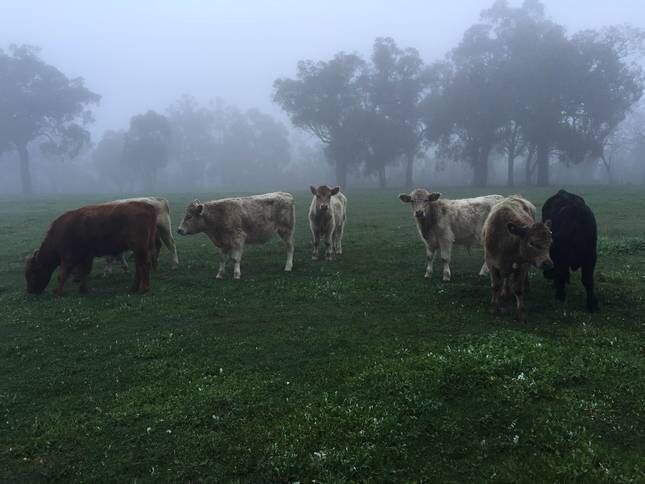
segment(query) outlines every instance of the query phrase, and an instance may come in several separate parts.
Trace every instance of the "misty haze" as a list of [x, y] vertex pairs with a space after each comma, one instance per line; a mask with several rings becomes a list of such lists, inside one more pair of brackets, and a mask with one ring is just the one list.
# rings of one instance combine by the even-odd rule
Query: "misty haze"
[[643, 320], [645, 287], [645, 0], [319, 0], [160, 1], [2, 0], [0, 7], [0, 392], [0, 482], [643, 482], [645, 475]]

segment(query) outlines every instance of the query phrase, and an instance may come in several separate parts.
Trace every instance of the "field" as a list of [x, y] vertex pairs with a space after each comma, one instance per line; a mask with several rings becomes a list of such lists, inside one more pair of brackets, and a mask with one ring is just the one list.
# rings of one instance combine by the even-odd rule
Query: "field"
[[[99, 198], [61, 196], [31, 201], [3, 199], [0, 206], [0, 481], [244, 481], [259, 482], [294, 481], [561, 482], [582, 481], [642, 482], [645, 478], [645, 340], [644, 336], [645, 256], [645, 191], [641, 188], [571, 187], [584, 196], [597, 215], [600, 235], [599, 264], [596, 276], [601, 313], [584, 313], [584, 291], [575, 273], [564, 305], [554, 300], [550, 282], [532, 271], [528, 325], [515, 323], [510, 299], [498, 317], [488, 315], [489, 281], [477, 275], [483, 257], [481, 249], [454, 251], [451, 283], [424, 279], [424, 252], [408, 208], [396, 200], [397, 191], [351, 191], [343, 258], [333, 262], [311, 261], [306, 212], [310, 195], [297, 192], [297, 240], [294, 273], [282, 273], [286, 253], [279, 242], [247, 248], [242, 261], [242, 281], [234, 281], [230, 264], [227, 280], [215, 280], [217, 256], [206, 236], [177, 237], [181, 268], [172, 272], [168, 252], [162, 248], [159, 271], [154, 274], [149, 295], [126, 295], [132, 276], [116, 269], [111, 277], [101, 277], [103, 261], [96, 261], [90, 295], [81, 297], [70, 282], [62, 299], [52, 295], [26, 296], [23, 271], [25, 256], [38, 246], [50, 221], [59, 213]], [[175, 227], [192, 196], [169, 195]], [[538, 206], [555, 189], [523, 191]], [[445, 197], [475, 195], [471, 189], [444, 188]]]

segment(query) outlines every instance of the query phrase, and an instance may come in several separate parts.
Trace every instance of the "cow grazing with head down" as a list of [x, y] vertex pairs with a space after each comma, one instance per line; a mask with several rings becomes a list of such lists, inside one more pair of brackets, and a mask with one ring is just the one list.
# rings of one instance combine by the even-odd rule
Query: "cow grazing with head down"
[[516, 313], [518, 321], [526, 322], [527, 312], [524, 299], [527, 287], [529, 265], [533, 265], [539, 268], [552, 267], [549, 251], [551, 240], [550, 221], [536, 222], [531, 213], [532, 204], [518, 195], [514, 195], [505, 199], [493, 207], [484, 225], [483, 235], [487, 266], [490, 272], [492, 295], [490, 305], [490, 311], [493, 315], [499, 311], [499, 300], [504, 288], [507, 283], [516, 299], [517, 309]]
[[309, 186], [313, 196], [309, 210], [309, 221], [313, 242], [313, 250], [312, 259], [317, 261], [319, 253], [319, 247], [321, 238], [324, 240], [326, 245], [325, 254], [327, 260], [331, 260], [335, 255], [342, 255], [342, 241], [346, 219], [346, 213], [347, 199], [338, 186], [332, 189], [324, 185], [317, 187]]
[[149, 290], [149, 274], [155, 248], [156, 232], [156, 212], [149, 204], [138, 202], [129, 202], [115, 205], [91, 205], [64, 213], [52, 223], [40, 247], [28, 258], [25, 273], [28, 293], [40, 293], [46, 288], [53, 272], [58, 266], [58, 285], [54, 292], [60, 296], [67, 278], [74, 272], [80, 279], [80, 293], [88, 292], [88, 280], [94, 257], [115, 256], [127, 250], [133, 250], [136, 261], [136, 273], [131, 292], [145, 292]]
[[[166, 199], [158, 197], [140, 197], [135, 198], [115, 200], [110, 202], [106, 202], [106, 204], [114, 204], [125, 203], [135, 201], [149, 204], [155, 209], [157, 216], [157, 239], [156, 243], [158, 252], [162, 242], [172, 254], [172, 268], [175, 269], [178, 265], [178, 258], [175, 241], [172, 235], [172, 226], [169, 205]], [[104, 274], [111, 274], [114, 258], [111, 256], [107, 256]], [[125, 257], [125, 253], [118, 255], [123, 271], [128, 271], [128, 265]], [[155, 264], [156, 262], [157, 253], [155, 256]]]
[[553, 269], [548, 269], [544, 271], [545, 276], [554, 280], [556, 299], [564, 301], [565, 297], [565, 285], [569, 283], [571, 270], [581, 269], [582, 275], [581, 279], [586, 291], [586, 306], [588, 311], [592, 312], [598, 309], [597, 299], [594, 294], [594, 282], [593, 277], [597, 255], [597, 226], [594, 214], [582, 197], [568, 192], [561, 189], [557, 194], [548, 199], [542, 207], [542, 220], [551, 220], [552, 224], [553, 240], [550, 250], [550, 255], [554, 265]]
[[178, 229], [179, 235], [190, 235], [204, 232], [221, 252], [221, 260], [216, 278], [223, 279], [226, 263], [229, 256], [234, 262], [234, 280], [241, 277], [240, 265], [244, 244], [262, 244], [277, 236], [281, 238], [287, 248], [287, 259], [284, 270], [288, 272], [292, 270], [294, 249], [295, 205], [293, 196], [288, 193], [277, 192], [254, 196], [222, 199], [203, 203], [197, 200], [189, 204]]
[[[426, 247], [427, 260], [425, 278], [432, 277], [434, 256], [439, 252], [443, 265], [443, 281], [450, 281], [451, 273], [449, 264], [453, 245], [457, 244], [469, 248], [473, 245], [481, 243], [482, 226], [492, 207], [504, 198], [500, 195], [490, 195], [473, 198], [452, 200], [441, 198], [441, 194], [418, 188], [408, 194], [400, 194], [399, 198], [402, 202], [410, 204], [420, 236]], [[485, 263], [480, 270], [480, 276], [487, 272]]]

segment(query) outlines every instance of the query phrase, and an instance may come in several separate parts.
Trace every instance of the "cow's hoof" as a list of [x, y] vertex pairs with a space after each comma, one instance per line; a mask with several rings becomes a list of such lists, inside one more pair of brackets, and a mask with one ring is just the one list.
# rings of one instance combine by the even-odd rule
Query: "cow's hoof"
[[315, 256], [315, 255], [311, 257], [311, 260], [315, 260], [314, 261], [318, 260], [318, 256]]
[[429, 279], [433, 278], [432, 277], [432, 273], [425, 273], [424, 278]]
[[292, 267], [285, 267], [284, 270], [284, 272], [292, 272]]
[[445, 282], [449, 282], [451, 279], [451, 277], [450, 276], [446, 276], [444, 275], [442, 280]]
[[220, 273], [219, 272], [216, 276], [216, 280], [217, 279], [221, 280], [224, 279], [224, 275]]
[[236, 280], [240, 280], [241, 276], [240, 274], [234, 274], [233, 279]]

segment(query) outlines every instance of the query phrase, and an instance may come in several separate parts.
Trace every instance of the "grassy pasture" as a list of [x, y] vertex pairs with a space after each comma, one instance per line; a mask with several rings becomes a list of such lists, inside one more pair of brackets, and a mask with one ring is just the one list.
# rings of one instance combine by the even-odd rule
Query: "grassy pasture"
[[[397, 200], [398, 191], [350, 191], [344, 254], [337, 262], [311, 261], [307, 221], [308, 193], [297, 193], [297, 247], [293, 274], [282, 273], [286, 253], [279, 241], [247, 248], [242, 261], [242, 281], [233, 281], [230, 264], [227, 280], [216, 281], [217, 256], [206, 236], [177, 237], [181, 268], [171, 272], [169, 254], [163, 249], [149, 295], [126, 295], [132, 276], [115, 267], [114, 276], [102, 278], [103, 261], [96, 261], [90, 295], [80, 297], [71, 283], [62, 299], [47, 293], [34, 297], [25, 295], [24, 257], [39, 245], [50, 221], [60, 213], [100, 198], [59, 196], [32, 201], [0, 199], [0, 481], [237, 481], [266, 482], [286, 481], [569, 482], [633, 482], [645, 480], [645, 340], [644, 336], [645, 256], [645, 192], [642, 188], [572, 187], [595, 209], [600, 233], [599, 265], [596, 276], [601, 313], [584, 313], [584, 291], [575, 273], [564, 305], [554, 300], [550, 282], [532, 272], [528, 325], [514, 323], [511, 300], [499, 317], [488, 316], [489, 281], [477, 275], [483, 257], [481, 249], [454, 249], [451, 283], [441, 283], [437, 265], [433, 282], [424, 279], [424, 251], [407, 206]], [[169, 195], [175, 227], [192, 196]], [[523, 191], [538, 206], [556, 189]], [[444, 188], [445, 197], [483, 194], [469, 189]]]

